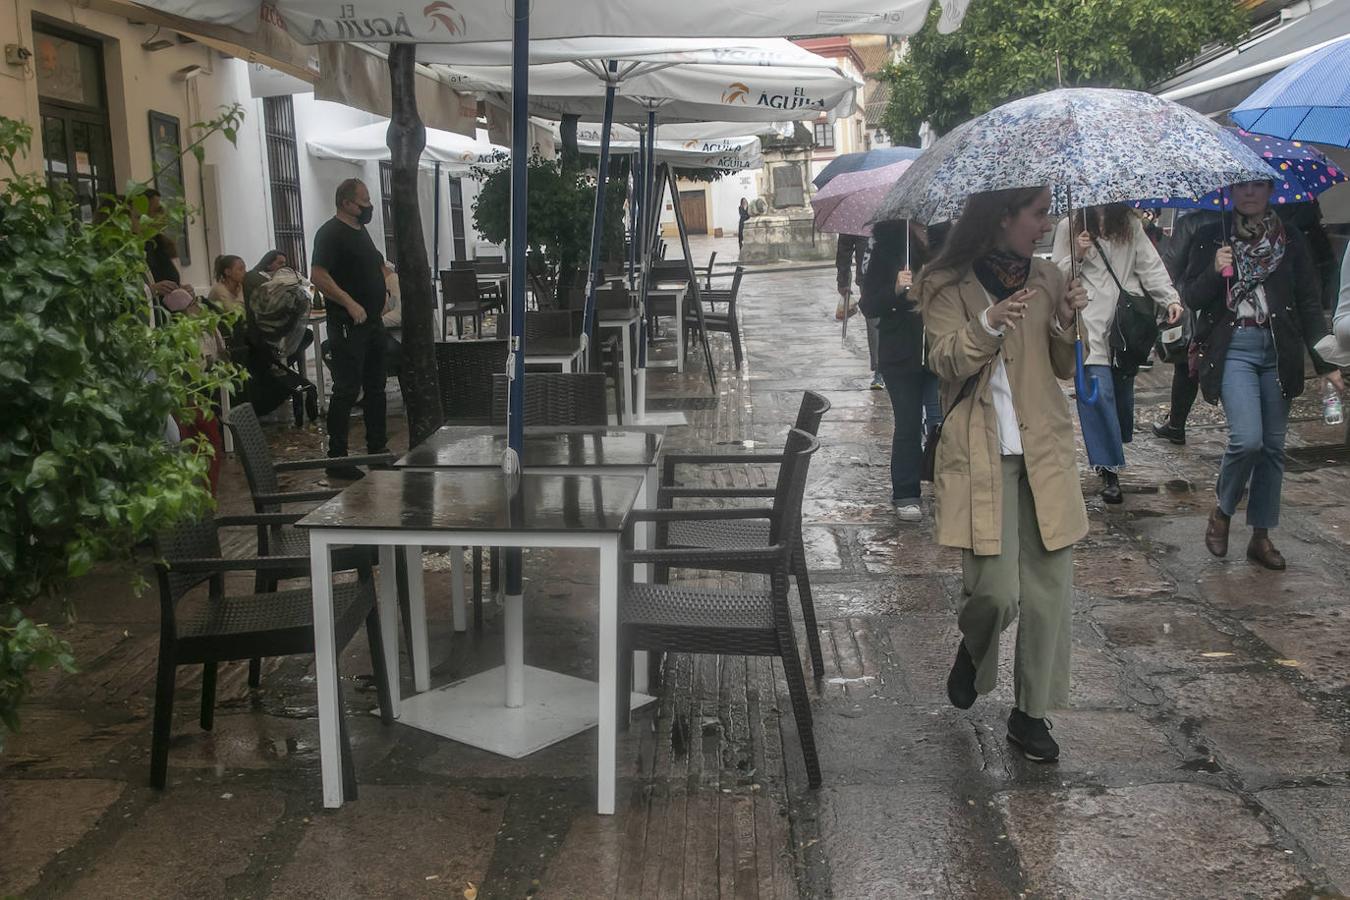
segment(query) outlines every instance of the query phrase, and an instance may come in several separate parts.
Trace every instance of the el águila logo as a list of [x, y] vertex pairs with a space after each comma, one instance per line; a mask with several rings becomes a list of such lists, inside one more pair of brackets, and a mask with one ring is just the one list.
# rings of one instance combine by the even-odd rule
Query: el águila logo
[[432, 22], [432, 32], [436, 30], [437, 24], [444, 26], [450, 35], [458, 35], [466, 32], [466, 24], [464, 16], [456, 12], [455, 7], [443, 0], [436, 0], [424, 8], [424, 16]]
[[746, 98], [750, 91], [749, 86], [743, 83], [737, 82], [732, 82], [723, 93], [721, 101], [725, 104], [733, 104], [738, 102], [742, 104], [746, 104]]

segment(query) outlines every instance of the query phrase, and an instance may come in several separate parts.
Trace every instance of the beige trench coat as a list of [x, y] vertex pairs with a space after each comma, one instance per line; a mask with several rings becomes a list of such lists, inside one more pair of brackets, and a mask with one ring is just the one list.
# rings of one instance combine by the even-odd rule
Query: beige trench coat
[[970, 549], [977, 555], [1001, 554], [1002, 491], [998, 428], [990, 384], [991, 361], [1001, 353], [1009, 379], [1043, 545], [1051, 551], [1069, 546], [1087, 534], [1088, 522], [1074, 454], [1074, 433], [1067, 399], [1057, 379], [1074, 376], [1074, 330], [1054, 331], [1053, 308], [1065, 290], [1064, 277], [1051, 262], [1035, 259], [1026, 287], [1036, 290], [1028, 304], [1026, 317], [1003, 337], [992, 336], [981, 323], [981, 313], [991, 304], [989, 295], [969, 269], [954, 283], [943, 273], [928, 273], [921, 298], [923, 319], [928, 342], [928, 366], [941, 379], [942, 407], [946, 411], [969, 376], [980, 371], [976, 388], [946, 417], [935, 461], [936, 539], [942, 545]]

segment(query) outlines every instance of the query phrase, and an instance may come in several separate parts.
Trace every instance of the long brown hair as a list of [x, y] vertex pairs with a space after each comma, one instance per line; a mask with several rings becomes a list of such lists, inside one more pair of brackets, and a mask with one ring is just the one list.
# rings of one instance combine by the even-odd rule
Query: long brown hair
[[967, 199], [963, 212], [947, 236], [938, 255], [926, 266], [919, 280], [918, 291], [921, 303], [926, 301], [937, 291], [959, 280], [970, 265], [993, 250], [1001, 233], [1003, 220], [1016, 214], [1036, 201], [1045, 189], [1041, 187], [1007, 189], [973, 194]]
[[1121, 203], [1088, 207], [1075, 211], [1071, 236], [1079, 234], [1086, 230], [1092, 238], [1112, 242], [1125, 242], [1131, 239], [1131, 218], [1133, 214], [1127, 206]]

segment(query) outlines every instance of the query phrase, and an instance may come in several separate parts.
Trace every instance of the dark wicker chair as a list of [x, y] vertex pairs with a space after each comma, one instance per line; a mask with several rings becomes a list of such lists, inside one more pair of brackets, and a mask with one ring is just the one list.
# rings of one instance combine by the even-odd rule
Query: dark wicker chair
[[779, 656], [785, 673], [811, 788], [820, 786], [821, 778], [813, 733], [811, 712], [788, 605], [788, 583], [810, 458], [819, 445], [815, 437], [794, 428], [788, 435], [771, 509], [673, 510], [633, 511], [630, 522], [665, 521], [699, 515], [716, 522], [762, 521], [768, 528], [768, 541], [756, 547], [660, 549], [626, 552], [625, 562], [728, 571], [761, 573], [768, 576], [768, 589], [719, 590], [654, 584], [629, 584], [619, 607], [620, 663], [618, 695], [620, 726], [628, 723], [633, 651], [671, 652]]
[[452, 269], [441, 272], [441, 288], [443, 297], [442, 320], [442, 335], [447, 338], [450, 333], [448, 326], [451, 319], [455, 321], [455, 335], [462, 335], [464, 318], [474, 321], [474, 334], [482, 338], [483, 319], [487, 313], [499, 310], [502, 305], [502, 298], [494, 291], [485, 292], [480, 289], [477, 272], [472, 269]]
[[[685, 498], [733, 500], [774, 497], [778, 488], [681, 486], [676, 480], [677, 467], [701, 467], [745, 464], [760, 465], [781, 464], [784, 458], [782, 451], [727, 453], [663, 453], [661, 482], [658, 488], [657, 509], [673, 509], [675, 499]], [[769, 527], [763, 521], [733, 519], [722, 521], [672, 519], [657, 522], [655, 547], [661, 548], [750, 548], [766, 546], [770, 542]], [[790, 567], [797, 585], [813, 671], [816, 677], [824, 676], [823, 661], [799, 518], [793, 536], [793, 555]], [[815, 436], [825, 413], [830, 409], [831, 403], [820, 394], [808, 391], [804, 393], [793, 429]], [[658, 565], [654, 573], [657, 582], [668, 582], [668, 568]]]
[[[709, 332], [727, 333], [731, 340], [735, 367], [739, 372], [743, 363], [743, 352], [737, 307], [738, 294], [745, 268], [737, 266], [733, 274], [730, 288], [725, 290], [707, 289], [701, 292], [701, 298], [708, 308], [704, 310], [702, 326]], [[686, 309], [684, 325], [686, 336], [685, 346], [692, 346], [692, 335], [700, 329], [700, 323], [695, 310], [691, 307]], [[726, 304], [725, 310], [720, 310], [717, 304]], [[710, 271], [707, 278], [710, 284], [712, 276]]]
[[[328, 500], [340, 493], [339, 489], [329, 488], [299, 491], [282, 491], [279, 473], [318, 469], [334, 463], [333, 459], [313, 459], [277, 462], [273, 457], [253, 405], [245, 403], [231, 408], [226, 424], [234, 438], [235, 449], [244, 470], [256, 514], [282, 513], [283, 504], [305, 503], [312, 505]], [[289, 568], [273, 566], [256, 569], [255, 591], [260, 594], [276, 590], [279, 580], [309, 577], [309, 535], [283, 518], [259, 520], [256, 526], [257, 553], [261, 557], [304, 557], [304, 563]], [[376, 564], [377, 554], [372, 548], [344, 547], [333, 551], [333, 571], [348, 571]], [[353, 464], [389, 464], [395, 460], [393, 453], [345, 458], [341, 460]], [[249, 685], [256, 688], [260, 685], [260, 658], [250, 661]], [[406, 605], [405, 577], [399, 572], [400, 602]]]
[[[545, 372], [527, 374], [525, 378], [524, 404], [524, 425], [529, 426], [608, 426], [608, 415], [606, 392], [606, 376], [602, 373], [567, 373]], [[507, 417], [507, 377], [503, 374], [493, 378], [493, 424], [505, 425]]]
[[464, 425], [486, 425], [492, 422], [492, 378], [505, 372], [509, 350], [509, 340], [492, 340], [476, 341], [445, 341], [434, 344], [441, 400], [447, 424]]
[[[153, 787], [162, 789], [166, 782], [177, 666], [203, 664], [200, 723], [204, 730], [212, 730], [218, 663], [269, 656], [309, 654], [314, 652], [312, 598], [309, 588], [234, 596], [225, 594], [224, 575], [230, 571], [286, 572], [309, 564], [308, 556], [222, 558], [218, 527], [234, 525], [252, 525], [281, 518], [297, 519], [299, 515], [270, 514], [266, 516], [225, 517], [183, 525], [158, 537], [155, 544], [159, 561], [156, 565], [161, 601], [161, 626], [154, 713], [150, 780]], [[357, 581], [334, 584], [335, 641], [339, 654], [365, 621], [382, 719], [392, 725], [392, 702], [388, 691], [387, 668], [370, 567], [362, 566]], [[338, 700], [344, 780], [348, 796], [355, 796], [355, 779], [342, 701]], [[209, 583], [208, 597], [185, 599], [190, 591], [205, 581]]]

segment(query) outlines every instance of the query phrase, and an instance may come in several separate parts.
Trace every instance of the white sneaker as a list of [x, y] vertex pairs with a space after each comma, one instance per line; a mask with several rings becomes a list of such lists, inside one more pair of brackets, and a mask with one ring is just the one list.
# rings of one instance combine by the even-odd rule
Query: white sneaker
[[910, 523], [918, 523], [923, 521], [923, 512], [921, 506], [914, 504], [909, 504], [902, 506], [896, 506], [896, 513], [901, 522]]

